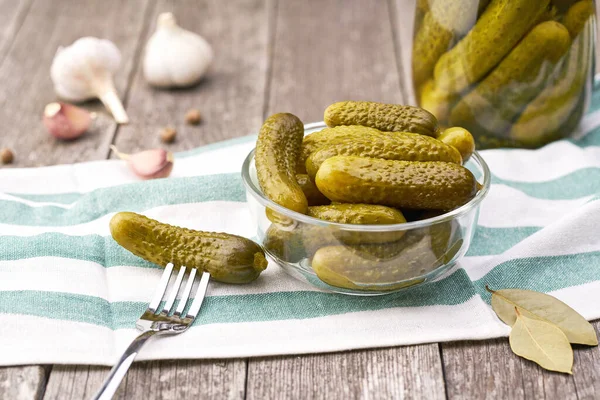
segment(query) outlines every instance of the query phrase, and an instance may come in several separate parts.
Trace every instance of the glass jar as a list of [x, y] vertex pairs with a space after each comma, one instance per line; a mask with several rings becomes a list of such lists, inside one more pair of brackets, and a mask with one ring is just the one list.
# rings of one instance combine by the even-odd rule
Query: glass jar
[[412, 47], [412, 81], [417, 103], [437, 117], [442, 127], [460, 126], [469, 130], [476, 139], [479, 149], [499, 147], [518, 147], [535, 148], [552, 141], [570, 136], [578, 125], [588, 105], [592, 87], [595, 29], [595, 3], [591, 0], [417, 0]]

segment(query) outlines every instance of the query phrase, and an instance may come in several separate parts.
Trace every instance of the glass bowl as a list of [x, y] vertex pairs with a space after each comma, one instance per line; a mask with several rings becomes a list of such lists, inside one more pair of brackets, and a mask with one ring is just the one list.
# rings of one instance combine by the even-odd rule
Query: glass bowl
[[[477, 223], [480, 203], [487, 194], [490, 184], [490, 174], [486, 162], [475, 152], [466, 165], [483, 187], [470, 202], [450, 212], [429, 218], [400, 224], [386, 225], [364, 225], [333, 223], [315, 218], [289, 210], [269, 200], [261, 191], [257, 178], [253, 150], [249, 153], [242, 167], [242, 176], [251, 213], [257, 224], [257, 236], [269, 256], [290, 275], [324, 291], [355, 295], [377, 295], [390, 293], [409, 287], [439, 280], [451, 274], [458, 260], [468, 251]], [[323, 122], [305, 125], [305, 135], [327, 127]]]

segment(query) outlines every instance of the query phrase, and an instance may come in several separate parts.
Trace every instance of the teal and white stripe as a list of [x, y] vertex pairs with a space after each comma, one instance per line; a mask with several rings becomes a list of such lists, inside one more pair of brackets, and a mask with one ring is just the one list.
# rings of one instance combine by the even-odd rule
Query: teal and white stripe
[[[490, 194], [482, 205], [479, 224], [471, 247], [459, 270], [445, 280], [382, 297], [360, 298], [322, 293], [289, 277], [273, 264], [255, 283], [241, 286], [213, 283], [200, 320], [187, 334], [162, 341], [161, 346], [150, 346], [141, 358], [230, 357], [315, 352], [463, 339], [480, 339], [505, 335], [508, 329], [491, 313], [486, 287], [519, 287], [553, 293], [590, 319], [600, 317], [600, 189], [600, 91], [593, 96], [591, 108], [582, 125], [581, 141], [567, 140], [554, 143], [539, 150], [490, 150], [482, 153], [494, 174]], [[116, 245], [109, 236], [108, 222], [116, 211], [136, 211], [172, 224], [198, 229], [225, 231], [253, 238], [256, 232], [245, 203], [245, 195], [239, 173], [244, 156], [252, 149], [256, 136], [248, 136], [178, 154], [172, 179], [139, 182], [120, 161], [106, 161], [32, 169], [0, 170], [0, 338], [0, 364], [39, 363], [67, 363], [110, 364], [135, 333], [135, 320], [143, 310], [160, 275], [159, 268], [136, 257]]]

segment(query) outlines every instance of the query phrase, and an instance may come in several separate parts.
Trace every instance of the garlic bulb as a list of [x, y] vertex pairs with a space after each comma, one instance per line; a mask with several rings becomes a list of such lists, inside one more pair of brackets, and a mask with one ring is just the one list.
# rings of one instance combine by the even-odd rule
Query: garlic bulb
[[158, 18], [156, 31], [150, 38], [147, 44], [143, 64], [144, 77], [152, 85], [158, 87], [183, 87], [190, 86], [196, 83], [204, 76], [213, 60], [214, 56], [211, 46], [200, 36], [178, 26], [172, 13], [161, 13]]
[[129, 119], [117, 94], [113, 81], [113, 74], [118, 68], [121, 58], [120, 51], [111, 41], [89, 37], [77, 39], [71, 46], [58, 48], [51, 67], [51, 75], [56, 94], [63, 99], [76, 102], [96, 98], [100, 99], [119, 124], [128, 123]]

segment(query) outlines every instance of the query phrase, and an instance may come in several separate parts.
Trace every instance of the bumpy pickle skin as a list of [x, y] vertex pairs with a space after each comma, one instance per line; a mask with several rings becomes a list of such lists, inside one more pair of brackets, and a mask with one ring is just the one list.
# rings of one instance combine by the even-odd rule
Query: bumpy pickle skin
[[297, 174], [296, 179], [300, 187], [304, 193], [307, 199], [309, 207], [312, 206], [317, 206], [326, 205], [330, 204], [330, 200], [321, 193], [316, 186], [311, 180], [307, 174]]
[[196, 268], [210, 273], [212, 278], [221, 282], [238, 284], [251, 282], [256, 279], [268, 264], [263, 251], [259, 245], [248, 239], [238, 236], [224, 233], [204, 232], [168, 225], [132, 212], [119, 212], [110, 220], [110, 229], [113, 239], [120, 245], [137, 256], [163, 267], [169, 263], [173, 263], [176, 267], [185, 266], [189, 268]]
[[295, 116], [288, 113], [279, 113], [271, 116], [266, 120], [260, 130], [256, 146], [255, 161], [259, 184], [264, 194], [272, 201], [286, 208], [303, 214], [307, 212], [308, 202], [296, 179], [296, 167], [300, 153], [304, 132], [303, 123]]
[[[574, 12], [583, 12], [584, 16], [580, 16], [571, 20], [583, 24], [580, 26], [570, 25], [572, 33], [576, 35], [572, 45], [564, 59], [554, 84], [547, 86], [535, 99], [531, 101], [511, 127], [508, 136], [524, 147], [535, 148], [567, 135], [572, 132], [563, 133], [560, 127], [573, 125], [567, 123], [576, 113], [578, 103], [589, 76], [589, 68], [592, 55], [591, 39], [594, 34], [592, 30], [591, 17], [594, 10], [586, 5], [593, 2], [581, 1], [572, 6], [567, 16]], [[590, 21], [584, 29], [585, 21]]]
[[308, 215], [312, 217], [332, 222], [347, 224], [377, 225], [382, 224], [398, 224], [407, 222], [400, 210], [389, 207], [369, 204], [336, 204], [321, 206], [309, 207], [308, 211]]
[[434, 138], [418, 134], [398, 132], [392, 135], [382, 136], [369, 135], [357, 136], [350, 139], [339, 138], [326, 143], [319, 149], [311, 154], [306, 161], [306, 169], [307, 173], [313, 181], [322, 163], [327, 159], [337, 155], [350, 156], [357, 156], [393, 160], [416, 161], [445, 161], [460, 164], [462, 160], [459, 151], [455, 148]]
[[576, 38], [583, 29], [586, 24], [595, 13], [595, 6], [593, 1], [589, 0], [582, 0], [584, 1], [579, 1], [571, 6], [567, 12], [563, 21], [564, 26], [566, 27], [573, 39]]
[[411, 132], [433, 137], [438, 136], [438, 123], [435, 117], [427, 111], [418, 107], [362, 101], [343, 101], [331, 105], [325, 110], [324, 117], [325, 123], [330, 127], [334, 127], [342, 125], [359, 125], [374, 128], [381, 131], [396, 132]]
[[481, 79], [505, 57], [530, 29], [532, 24], [546, 11], [550, 4], [550, 0], [492, 0], [468, 34], [457, 43], [452, 49], [441, 56], [434, 69], [434, 78], [437, 85], [446, 92], [452, 94], [460, 93]]
[[433, 114], [438, 119], [441, 129], [449, 124], [450, 113], [452, 108], [459, 100], [459, 96], [447, 93], [437, 87], [433, 80], [428, 80], [422, 87], [419, 97], [419, 102], [420, 106]]
[[321, 166], [316, 177], [316, 185], [323, 194], [333, 201], [352, 203], [378, 204], [398, 208], [451, 210], [466, 203], [476, 195], [478, 189], [476, 180], [469, 170], [458, 164], [437, 161], [427, 162], [395, 161], [352, 156], [338, 156], [327, 159]]
[[552, 69], [556, 63], [567, 51], [571, 41], [567, 28], [555, 21], [547, 21], [536, 26], [527, 35], [488, 76], [458, 102], [451, 112], [450, 121], [452, 125], [463, 127], [479, 135], [500, 136], [505, 136], [512, 123], [526, 106], [543, 88]]
[[[376, 225], [403, 224], [406, 220], [401, 211], [390, 207], [368, 204], [334, 204], [326, 206], [309, 207], [308, 215], [312, 217], [332, 222], [345, 224]], [[348, 230], [335, 228], [330, 231], [332, 236], [336, 238], [338, 243], [349, 244], [362, 244], [385, 243], [397, 241], [403, 236], [405, 232], [401, 230], [364, 232], [355, 230]]]
[[350, 246], [339, 245], [322, 247], [314, 255], [311, 266], [319, 278], [329, 285], [342, 288], [369, 291], [376, 290], [380, 291], [394, 290], [424, 281], [423, 276], [448, 263], [454, 258], [460, 249], [463, 242], [455, 222], [443, 222], [430, 227], [409, 231], [401, 240], [391, 243], [374, 245], [369, 244]]
[[465, 35], [474, 24], [477, 16], [479, 0], [433, 0], [430, 10], [424, 15], [423, 20], [413, 40], [412, 59], [412, 66], [414, 87], [418, 91], [426, 81], [432, 78], [435, 65], [441, 55], [450, 49], [458, 39]]
[[471, 133], [467, 130], [461, 127], [452, 127], [443, 131], [438, 139], [442, 142], [456, 149], [460, 153], [463, 163], [467, 162], [475, 150], [475, 140]]
[[285, 262], [294, 263], [301, 261], [303, 259], [308, 259], [312, 258], [316, 251], [323, 246], [339, 243], [339, 241], [331, 234], [330, 230], [325, 227], [302, 224], [290, 227], [280, 225], [274, 223], [267, 229], [263, 243], [265, 249], [272, 255]]

